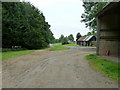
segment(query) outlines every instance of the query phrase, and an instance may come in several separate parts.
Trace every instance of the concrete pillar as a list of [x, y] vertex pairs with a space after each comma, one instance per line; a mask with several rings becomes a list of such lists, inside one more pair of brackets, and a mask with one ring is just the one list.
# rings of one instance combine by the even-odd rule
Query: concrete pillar
[[100, 21], [99, 17], [95, 18], [97, 19], [97, 35], [96, 39], [97, 39], [96, 45], [97, 49], [96, 50], [96, 54], [99, 55], [99, 50], [100, 38]]

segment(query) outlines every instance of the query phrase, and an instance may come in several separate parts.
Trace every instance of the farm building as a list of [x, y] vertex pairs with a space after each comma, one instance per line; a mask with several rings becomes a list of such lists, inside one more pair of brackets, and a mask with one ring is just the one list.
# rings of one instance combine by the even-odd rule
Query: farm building
[[117, 59], [120, 55], [119, 55], [120, 50], [119, 45], [120, 47], [119, 43], [120, 39], [120, 2], [111, 2], [98, 13], [96, 19], [97, 17], [97, 52], [96, 50], [97, 55], [106, 56], [117, 57]]
[[92, 35], [84, 37], [81, 37], [79, 38], [77, 42], [78, 42], [78, 45], [87, 46], [93, 46], [93, 41], [96, 41], [96, 37]]
[[82, 45], [82, 47], [84, 42], [83, 41], [85, 38], [85, 36], [81, 37], [77, 40], [77, 42], [78, 45]]

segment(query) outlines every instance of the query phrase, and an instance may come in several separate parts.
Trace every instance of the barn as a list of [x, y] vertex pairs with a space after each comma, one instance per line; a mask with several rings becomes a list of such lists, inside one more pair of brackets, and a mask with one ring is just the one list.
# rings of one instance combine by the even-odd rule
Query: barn
[[91, 42], [96, 41], [96, 36], [92, 35], [88, 36], [85, 37], [85, 36], [79, 38], [77, 42], [78, 42], [78, 45], [87, 46], [93, 46], [93, 43]]
[[96, 17], [97, 21], [97, 49], [96, 51], [97, 55], [109, 57], [112, 57], [110, 58], [114, 57], [119, 59], [120, 53], [120, 2], [112, 2], [107, 5], [98, 13]]
[[79, 45], [83, 45], [82, 46], [84, 45], [84, 41], [83, 41], [85, 38], [85, 36], [80, 37], [77, 41], [78, 46]]

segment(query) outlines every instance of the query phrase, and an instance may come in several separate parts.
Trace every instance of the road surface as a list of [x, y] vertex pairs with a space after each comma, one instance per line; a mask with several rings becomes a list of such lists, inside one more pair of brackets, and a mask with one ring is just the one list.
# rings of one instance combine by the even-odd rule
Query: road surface
[[72, 48], [68, 50], [56, 51], [50, 51], [47, 49], [43, 50], [39, 50], [28, 54], [4, 61], [3, 60], [2, 68], [3, 72], [2, 70], [2, 84], [3, 88], [117, 88], [118, 86], [116, 82], [106, 77], [105, 77], [98, 72], [95, 71], [90, 68], [88, 61], [83, 57], [88, 54], [95, 53], [95, 48], [94, 48], [74, 46], [69, 48]]

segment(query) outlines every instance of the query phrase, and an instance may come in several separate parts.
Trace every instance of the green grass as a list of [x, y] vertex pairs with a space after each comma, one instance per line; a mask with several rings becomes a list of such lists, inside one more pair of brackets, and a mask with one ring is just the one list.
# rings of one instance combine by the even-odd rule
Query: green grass
[[13, 51], [19, 51], [26, 50], [28, 49], [20, 48], [2, 48], [2, 52], [6, 52]]
[[52, 44], [53, 46], [54, 47], [49, 50], [52, 51], [56, 51], [69, 49], [70, 48], [63, 46], [65, 45], [61, 45], [61, 43], [55, 43], [57, 44]]
[[23, 50], [21, 51], [12, 51], [0, 53], [0, 60], [5, 60], [19, 56], [24, 55], [30, 53], [34, 51], [37, 51], [35, 50]]
[[75, 43], [71, 43], [71, 44], [62, 45], [65, 46], [80, 46]]
[[119, 77], [120, 71], [120, 66], [119, 68], [120, 63], [118, 63], [108, 60], [105, 59], [95, 55], [96, 54], [89, 54], [91, 55], [87, 55], [86, 57], [89, 61], [90, 65], [93, 69], [102, 73], [103, 75], [111, 78], [118, 81], [120, 84], [120, 80], [119, 82], [120, 79], [120, 75]]

